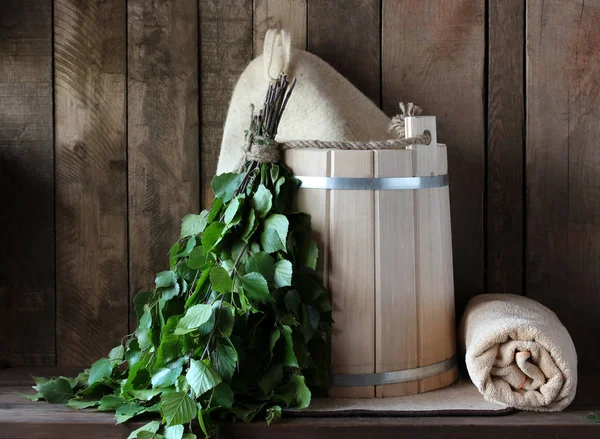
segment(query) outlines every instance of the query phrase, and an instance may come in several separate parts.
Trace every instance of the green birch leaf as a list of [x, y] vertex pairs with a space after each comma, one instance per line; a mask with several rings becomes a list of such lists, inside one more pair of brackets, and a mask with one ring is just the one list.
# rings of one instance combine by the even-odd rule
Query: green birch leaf
[[165, 430], [165, 439], [182, 439], [184, 431], [184, 426], [182, 425], [174, 425], [176, 426], [167, 427]]
[[221, 240], [223, 232], [225, 228], [225, 224], [220, 222], [212, 222], [206, 229], [202, 235], [201, 240], [202, 245], [205, 253], [210, 252], [217, 243]]
[[281, 333], [278, 329], [276, 329], [271, 332], [269, 347], [269, 351], [270, 359], [272, 359], [275, 346], [279, 339], [280, 339]]
[[211, 367], [207, 366], [203, 361], [191, 360], [189, 369], [186, 375], [186, 379], [188, 383], [193, 390], [196, 396], [200, 396], [217, 385], [221, 382], [221, 378]]
[[260, 244], [262, 248], [265, 252], [269, 253], [273, 253], [279, 251], [284, 251], [286, 248], [284, 243], [282, 242], [277, 233], [274, 229], [266, 229], [261, 232], [260, 238]]
[[275, 406], [268, 408], [267, 411], [266, 421], [268, 425], [272, 425], [270, 424], [275, 420], [281, 419], [282, 411], [281, 407], [279, 405], [275, 405]]
[[261, 274], [256, 272], [251, 272], [239, 278], [243, 289], [247, 297], [255, 301], [262, 303], [272, 302], [274, 298], [270, 295], [267, 282]]
[[273, 390], [280, 384], [283, 377], [283, 368], [280, 362], [272, 365], [262, 377], [258, 384], [265, 396], [270, 395]]
[[302, 307], [302, 331], [305, 341], [308, 342], [313, 337], [316, 332], [317, 328], [319, 324], [320, 316], [319, 312], [311, 306], [303, 304]]
[[185, 240], [185, 244], [184, 248], [179, 251], [175, 256], [178, 258], [189, 256], [189, 255], [196, 245], [196, 240], [195, 236], [191, 236]]
[[264, 278], [268, 281], [273, 281], [275, 273], [275, 264], [273, 258], [268, 254], [264, 252], [259, 252], [251, 255], [245, 265], [246, 273], [256, 272], [262, 274]]
[[280, 169], [278, 165], [277, 164], [273, 164], [270, 168], [270, 173], [271, 181], [274, 185], [276, 183], [279, 178], [280, 173]]
[[217, 373], [221, 376], [226, 380], [230, 380], [235, 372], [237, 365], [238, 358], [237, 357], [237, 353], [233, 347], [223, 342], [218, 344], [217, 350], [217, 354], [213, 360]]
[[287, 310], [293, 313], [296, 317], [300, 317], [300, 310], [301, 298], [299, 294], [296, 290], [291, 290], [286, 293], [284, 298], [284, 302]]
[[225, 212], [224, 217], [224, 221], [227, 226], [233, 226], [238, 224], [241, 220], [241, 215], [242, 214], [238, 215], [244, 203], [245, 196], [243, 194], [235, 197], [229, 204]]
[[174, 334], [170, 334], [162, 337], [161, 343], [156, 354], [161, 364], [174, 360], [179, 357], [182, 353], [183, 349], [181, 337]]
[[205, 439], [210, 439], [211, 435], [209, 431], [205, 422], [204, 417], [206, 416], [206, 412], [202, 410], [202, 409], [199, 403], [198, 406], [198, 419], [200, 427], [203, 433], [204, 433]]
[[193, 249], [190, 254], [188, 260], [188, 264], [189, 268], [194, 269], [200, 269], [208, 262], [212, 259], [209, 253], [205, 253], [203, 246], [198, 246]]
[[179, 283], [176, 283], [175, 285], [169, 288], [166, 288], [160, 289], [160, 294], [161, 298], [160, 299], [163, 303], [171, 299], [176, 296], [180, 294], [180, 288]]
[[161, 369], [154, 374], [151, 379], [151, 383], [153, 388], [158, 387], [168, 387], [174, 385], [178, 376], [181, 375], [182, 370], [182, 366], [175, 368], [165, 368]]
[[115, 347], [109, 352], [108, 357], [109, 360], [115, 360], [122, 361], [124, 357], [124, 347], [121, 345]]
[[211, 186], [215, 194], [215, 196], [225, 203], [231, 200], [234, 192], [246, 176], [246, 173], [224, 173], [214, 177], [211, 183]]
[[212, 284], [213, 289], [220, 293], [226, 294], [231, 292], [233, 284], [232, 280], [227, 271], [222, 267], [218, 266], [211, 269], [210, 276], [210, 280]]
[[257, 189], [252, 198], [250, 204], [251, 206], [261, 218], [266, 216], [272, 208], [272, 195], [270, 191], [262, 184], [260, 184]]
[[292, 377], [292, 381], [295, 381], [296, 385], [296, 393], [295, 404], [296, 408], [301, 409], [307, 408], [310, 404], [311, 398], [311, 393], [305, 383], [305, 376], [295, 375]]
[[197, 436], [195, 434], [191, 433], [185, 433], [182, 437], [182, 439], [197, 439]]
[[234, 394], [230, 386], [226, 382], [222, 382], [213, 389], [213, 405], [218, 406], [229, 409], [233, 406], [234, 400]]
[[49, 378], [43, 377], [32, 376], [32, 379], [35, 381], [36, 385], [32, 386], [32, 388], [39, 391], [41, 385], [51, 381]]
[[151, 389], [129, 390], [129, 394], [138, 400], [145, 401], [149, 401], [160, 394], [165, 390], [158, 388], [156, 389]]
[[277, 214], [271, 214], [264, 220], [264, 229], [261, 235], [261, 245], [266, 253], [272, 253], [281, 250], [286, 250], [287, 235], [289, 226], [289, 222], [285, 215]]
[[256, 219], [256, 214], [254, 210], [250, 208], [248, 215], [245, 225], [244, 229], [241, 235], [241, 239], [245, 242], [247, 242], [258, 228], [258, 222]]
[[226, 337], [230, 337], [233, 331], [234, 326], [235, 322], [235, 310], [232, 306], [222, 305], [221, 308], [216, 310], [216, 313], [218, 317], [219, 327], [222, 336]]
[[174, 392], [161, 396], [161, 412], [163, 419], [167, 426], [171, 426], [179, 424], [186, 424], [193, 420], [196, 416], [196, 405], [193, 399], [183, 392]]
[[202, 273], [197, 281], [195, 286], [194, 293], [187, 299], [185, 304], [185, 308], [188, 308], [197, 301], [202, 294], [205, 294], [207, 288], [204, 288], [209, 277], [211, 270], [208, 268], [204, 270], [203, 269]]
[[317, 266], [318, 260], [319, 250], [316, 241], [310, 240], [305, 250], [304, 259], [304, 264], [315, 271]]
[[19, 393], [19, 395], [30, 400], [36, 402], [43, 398], [39, 392], [35, 394], [25, 394]]
[[138, 438], [138, 434], [141, 432], [147, 432], [154, 433], [158, 432], [158, 431], [160, 427], [160, 423], [157, 421], [152, 421], [147, 424], [135, 430], [129, 435], [127, 439], [134, 439]]
[[152, 333], [150, 329], [152, 325], [152, 317], [151, 312], [148, 310], [144, 312], [135, 333], [140, 349], [144, 350], [152, 346]]
[[177, 276], [175, 272], [171, 271], [164, 271], [157, 274], [155, 281], [156, 288], [162, 288], [171, 287], [175, 285], [177, 281]]
[[218, 306], [217, 304], [213, 304], [213, 312], [210, 317], [208, 321], [198, 327], [197, 330], [199, 335], [208, 335], [213, 330], [215, 323], [215, 316]]
[[293, 271], [291, 262], [288, 260], [282, 259], [275, 264], [274, 277], [274, 284], [276, 288], [286, 287], [291, 285], [292, 275]]
[[144, 312], [144, 307], [148, 302], [153, 293], [151, 292], [140, 292], [135, 295], [134, 302], [134, 307], [136, 315], [139, 321]]
[[214, 198], [211, 208], [208, 215], [207, 220], [208, 224], [212, 223], [218, 216], [221, 212], [224, 205], [222, 201], [218, 198]]
[[206, 304], [200, 304], [189, 308], [183, 318], [179, 322], [174, 332], [175, 335], [182, 335], [193, 331], [208, 321], [212, 317], [213, 310], [211, 306]]
[[175, 242], [171, 247], [169, 251], [169, 266], [171, 270], [176, 266], [179, 259], [178, 253], [179, 253], [181, 248], [179, 242]]
[[88, 386], [98, 382], [102, 382], [106, 378], [108, 378], [111, 374], [115, 363], [107, 358], [103, 358], [96, 361], [91, 367], [89, 374], [88, 382]]
[[284, 366], [293, 367], [298, 367], [298, 361], [294, 352], [293, 346], [292, 335], [292, 331], [290, 327], [284, 324], [281, 333], [285, 340], [284, 357], [282, 363]]
[[129, 401], [116, 409], [115, 417], [118, 423], [122, 423], [127, 421], [137, 415], [145, 411], [145, 407], [133, 401]]
[[591, 422], [593, 422], [600, 423], [600, 412], [595, 412], [597, 413], [593, 413], [586, 415], [585, 419]]
[[147, 305], [143, 314], [141, 318], [139, 323], [138, 328], [149, 329], [152, 325], [152, 314], [150, 309]]
[[69, 400], [66, 405], [67, 407], [78, 410], [97, 406], [100, 402], [97, 400], [86, 400], [74, 398]]
[[143, 362], [137, 362], [129, 371], [127, 381], [123, 385], [123, 390], [128, 391], [133, 390], [137, 390], [146, 388], [150, 382], [150, 375], [149, 371], [145, 368]]
[[99, 405], [98, 411], [114, 411], [118, 408], [122, 406], [127, 402], [125, 399], [115, 395], [106, 395], [101, 398]]
[[200, 213], [199, 215], [191, 214], [184, 216], [181, 227], [181, 233], [180, 237], [183, 238], [189, 236], [194, 236], [204, 231], [208, 223], [207, 219], [209, 212], [205, 210]]
[[275, 183], [275, 190], [276, 196], [279, 196], [281, 191], [282, 186], [284, 185], [286, 181], [284, 177], [279, 177]]
[[278, 388], [278, 393], [283, 394], [283, 398], [287, 405], [292, 408], [303, 409], [309, 406], [311, 399], [311, 393], [306, 385], [304, 376], [298, 375], [292, 375], [290, 382]]

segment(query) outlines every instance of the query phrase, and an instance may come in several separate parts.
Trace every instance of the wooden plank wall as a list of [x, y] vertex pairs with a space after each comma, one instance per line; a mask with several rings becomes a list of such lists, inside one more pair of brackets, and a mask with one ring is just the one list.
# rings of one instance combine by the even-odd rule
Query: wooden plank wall
[[265, 29], [279, 25], [292, 30], [294, 47], [309, 50], [330, 63], [390, 116], [396, 113], [398, 100], [413, 101], [438, 118], [439, 139], [448, 144], [457, 314], [475, 293], [503, 291], [528, 295], [554, 308], [572, 334], [578, 347], [582, 373], [595, 373], [600, 344], [588, 342], [600, 337], [600, 223], [600, 149], [597, 145], [600, 134], [600, 0], [444, 0], [205, 0], [77, 2], [73, 0], [8, 0], [0, 3], [0, 195], [0, 356], [17, 365], [85, 364], [106, 353], [134, 324], [130, 303], [134, 292], [152, 287], [154, 273], [167, 266], [166, 249], [177, 236], [180, 216], [211, 204], [210, 182], [215, 171], [222, 128], [233, 86], [249, 60], [260, 53]]

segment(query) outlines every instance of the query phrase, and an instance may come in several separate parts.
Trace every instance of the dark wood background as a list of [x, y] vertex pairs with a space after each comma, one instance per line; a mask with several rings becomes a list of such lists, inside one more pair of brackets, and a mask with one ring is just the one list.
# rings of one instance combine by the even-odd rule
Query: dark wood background
[[399, 100], [416, 102], [438, 118], [440, 140], [448, 143], [457, 313], [473, 295], [484, 292], [523, 293], [553, 308], [576, 340], [582, 373], [596, 373], [600, 347], [600, 55], [600, 0], [224, 0], [1, 0], [0, 5], [0, 356], [15, 365], [84, 365], [107, 353], [134, 326], [130, 303], [135, 292], [152, 287], [155, 273], [167, 267], [167, 247], [177, 238], [180, 217], [207, 205], [212, 198], [209, 183], [214, 173], [229, 96], [239, 74], [260, 50], [265, 29], [283, 25], [293, 32], [294, 45], [321, 56], [392, 116]]

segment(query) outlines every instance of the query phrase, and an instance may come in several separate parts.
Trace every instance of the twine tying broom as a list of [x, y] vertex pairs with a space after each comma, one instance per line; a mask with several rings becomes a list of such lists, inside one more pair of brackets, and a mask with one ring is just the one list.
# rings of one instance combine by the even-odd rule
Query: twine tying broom
[[280, 143], [274, 140], [281, 117], [296, 83], [296, 79], [289, 85], [285, 74], [281, 74], [277, 80], [269, 85], [266, 100], [258, 115], [254, 115], [254, 107], [251, 106], [252, 117], [250, 127], [246, 134], [246, 142], [243, 147], [244, 155], [237, 169], [241, 169], [246, 161], [255, 161], [261, 163], [279, 162], [281, 158], [281, 152], [290, 149], [322, 149], [345, 150], [379, 150], [402, 149], [415, 144], [428, 144], [432, 141], [429, 133], [407, 138], [405, 137], [405, 117], [421, 115], [422, 109], [412, 103], [405, 104], [400, 102], [400, 113], [392, 118], [389, 130], [398, 138], [388, 140], [363, 142], [351, 141], [294, 140]]

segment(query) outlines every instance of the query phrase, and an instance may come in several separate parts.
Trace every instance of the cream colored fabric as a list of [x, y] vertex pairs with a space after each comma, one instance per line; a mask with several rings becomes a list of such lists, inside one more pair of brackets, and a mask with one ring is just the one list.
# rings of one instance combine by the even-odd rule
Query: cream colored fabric
[[[325, 62], [316, 56], [304, 51], [291, 49], [288, 60], [287, 49], [282, 43], [283, 38], [275, 41], [273, 49], [267, 48], [267, 59], [263, 54], [251, 62], [239, 78], [233, 93], [225, 125], [218, 165], [217, 173], [233, 171], [241, 158], [244, 141], [244, 133], [248, 128], [250, 121], [250, 104], [254, 105], [257, 112], [262, 107], [268, 84], [268, 76], [274, 77], [287, 66], [286, 72], [290, 80], [295, 77], [298, 81], [283, 115], [278, 132], [277, 141], [316, 139], [317, 140], [347, 140], [362, 141], [390, 139], [394, 137], [388, 131], [390, 120], [385, 114], [347, 80]], [[265, 38], [266, 43], [273, 40]]]
[[399, 416], [464, 415], [495, 415], [514, 412], [513, 408], [507, 410], [507, 406], [493, 403], [485, 400], [474, 385], [467, 379], [460, 379], [449, 387], [425, 393], [396, 397], [374, 398], [314, 398], [308, 408], [301, 410], [285, 410], [301, 416], [364, 415]]
[[469, 303], [462, 320], [459, 336], [462, 347], [466, 350], [466, 363], [471, 379], [487, 400], [529, 411], [560, 411], [567, 407], [574, 399], [577, 383], [577, 355], [570, 335], [553, 312], [539, 303], [522, 296], [506, 294], [487, 294], [474, 297]]

